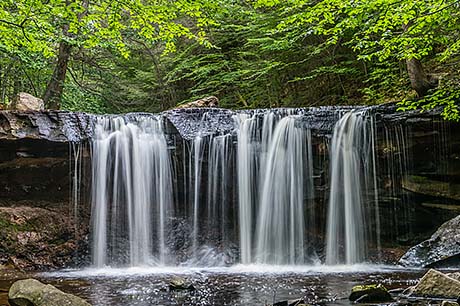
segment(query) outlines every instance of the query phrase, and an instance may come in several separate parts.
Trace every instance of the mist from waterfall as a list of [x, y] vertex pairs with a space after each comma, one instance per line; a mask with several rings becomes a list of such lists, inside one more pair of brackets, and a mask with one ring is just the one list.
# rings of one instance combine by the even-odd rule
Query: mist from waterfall
[[[352, 111], [345, 114], [335, 125], [330, 151], [330, 187], [326, 239], [326, 264], [330, 265], [341, 264], [350, 264], [361, 263], [368, 259], [368, 248], [369, 242], [374, 236], [379, 248], [379, 220], [376, 163], [375, 154], [375, 131], [373, 117], [364, 111]], [[375, 230], [371, 230], [368, 223], [370, 216], [374, 216], [376, 221]]]
[[164, 265], [172, 261], [170, 253], [166, 245], [166, 234], [168, 226], [168, 215], [172, 213], [172, 179], [170, 158], [161, 121], [151, 117], [142, 117], [135, 123], [127, 123], [123, 117], [109, 117], [99, 119], [96, 125], [94, 138], [92, 142], [92, 249], [93, 266], [102, 267], [107, 265], [128, 266], [138, 266], [156, 264]]

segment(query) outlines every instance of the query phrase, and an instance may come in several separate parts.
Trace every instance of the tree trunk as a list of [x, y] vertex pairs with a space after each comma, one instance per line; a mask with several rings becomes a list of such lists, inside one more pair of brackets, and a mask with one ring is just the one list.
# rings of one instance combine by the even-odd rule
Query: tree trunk
[[419, 98], [423, 97], [427, 94], [429, 90], [435, 88], [437, 85], [437, 81], [426, 74], [420, 61], [417, 59], [412, 58], [406, 60], [407, 69], [411, 84], [411, 86], [416, 92]]
[[61, 41], [59, 47], [58, 59], [52, 76], [48, 84], [45, 92], [43, 98], [45, 105], [47, 109], [59, 109], [60, 107], [64, 84], [66, 76], [67, 68], [71, 52], [71, 45], [64, 41]]
[[[437, 79], [426, 74], [423, 68], [423, 66], [419, 59], [412, 58], [410, 59], [406, 59], [406, 64], [409, 77], [411, 83], [411, 87], [415, 90], [419, 98], [423, 97], [427, 94], [429, 90], [434, 88], [439, 84]], [[407, 32], [413, 23], [409, 21], [409, 23], [403, 25], [402, 27], [404, 32]]]

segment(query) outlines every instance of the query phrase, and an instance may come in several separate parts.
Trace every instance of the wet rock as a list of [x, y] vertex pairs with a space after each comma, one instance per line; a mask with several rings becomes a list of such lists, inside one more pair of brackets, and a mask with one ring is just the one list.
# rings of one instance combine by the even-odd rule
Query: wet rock
[[456, 302], [450, 301], [443, 301], [441, 305], [442, 306], [458, 306], [460, 305]]
[[273, 304], [273, 306], [304, 306], [306, 305], [304, 301], [301, 299], [296, 299], [294, 300], [287, 300], [278, 302]]
[[20, 270], [37, 270], [54, 268], [68, 266], [72, 261], [77, 248], [77, 243], [74, 236], [74, 227], [73, 220], [61, 211], [57, 211], [36, 207], [0, 207], [0, 264], [12, 266]]
[[62, 111], [30, 111], [26, 112], [16, 111], [0, 111], [0, 140], [39, 140], [65, 143], [70, 142], [81, 142], [89, 139], [93, 133], [93, 127], [95, 116], [90, 114]]
[[460, 216], [458, 216], [446, 222], [428, 239], [408, 250], [399, 261], [399, 264], [410, 267], [423, 267], [442, 266], [450, 258], [454, 259], [460, 255]]
[[185, 290], [191, 290], [191, 291], [195, 290], [194, 286], [183, 278], [179, 277], [173, 277], [169, 282], [169, 289], [170, 291]]
[[12, 306], [91, 306], [88, 302], [74, 295], [65, 293], [51, 285], [46, 285], [34, 279], [18, 280], [12, 285], [9, 291], [8, 298], [9, 304]]
[[175, 108], [192, 108], [213, 107], [217, 107], [219, 103], [219, 99], [217, 97], [213, 96], [209, 96], [198, 100], [180, 105]]
[[449, 276], [438, 271], [433, 269], [431, 269], [422, 277], [417, 285], [409, 289], [409, 295], [412, 296], [426, 297], [439, 298], [448, 298], [457, 299], [460, 295], [460, 281], [450, 277]]
[[199, 135], [201, 136], [223, 134], [231, 133], [235, 128], [235, 123], [233, 117], [236, 113], [231, 110], [219, 108], [195, 108], [193, 109], [183, 108], [181, 109], [175, 109], [162, 113], [171, 123], [175, 127], [182, 138], [190, 140]]
[[434, 180], [423, 176], [414, 176], [408, 176], [402, 180], [402, 187], [407, 190], [412, 192], [430, 196], [446, 198], [447, 199], [460, 200], [460, 185], [456, 184], [452, 182], [446, 182]]
[[379, 284], [373, 284], [371, 285], [362, 285], [354, 286], [348, 300], [355, 302], [360, 303], [378, 303], [389, 302], [393, 300], [389, 292], [383, 285]]
[[44, 102], [43, 100], [32, 95], [27, 93], [21, 92], [16, 95], [9, 107], [11, 110], [26, 111], [37, 111], [44, 110]]
[[[455, 272], [451, 273], [444, 273], [448, 276], [459, 281], [460, 281], [460, 272]], [[460, 299], [460, 296], [459, 297]]]

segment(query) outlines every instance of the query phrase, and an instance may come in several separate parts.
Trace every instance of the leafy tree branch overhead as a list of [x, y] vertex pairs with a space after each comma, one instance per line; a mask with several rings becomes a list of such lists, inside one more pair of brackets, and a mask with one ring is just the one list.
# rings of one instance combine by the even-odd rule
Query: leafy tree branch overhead
[[401, 109], [426, 109], [443, 106], [445, 118], [458, 120], [460, 88], [460, 0], [377, 0], [355, 1], [327, 0], [181, 0], [65, 1], [5, 0], [0, 3], [0, 49], [1, 103], [9, 103], [12, 95], [20, 90], [44, 97], [48, 107], [99, 112], [152, 111], [162, 110], [207, 95], [218, 95], [223, 106], [237, 108], [377, 103], [399, 101]]
[[[56, 58], [54, 69], [43, 96], [48, 108], [59, 108], [69, 61], [73, 53], [79, 53], [82, 49], [101, 48], [117, 51], [124, 59], [130, 55], [126, 43], [127, 37], [137, 36], [147, 43], [152, 44], [164, 41], [165, 52], [175, 51], [175, 39], [182, 37], [196, 40], [201, 44], [208, 44], [203, 28], [213, 23], [202, 10], [206, 5], [209, 10], [212, 6], [200, 1], [188, 1], [184, 0], [172, 1], [97, 1], [81, 0], [77, 1], [61, 0], [51, 0], [47, 1], [27, 0], [18, 1], [8, 0], [0, 3], [0, 38], [1, 48], [3, 52], [20, 57], [26, 57], [34, 53], [40, 53], [46, 58]], [[185, 16], [194, 20], [193, 28], [186, 25], [180, 21]]]
[[[357, 59], [365, 64], [381, 63], [387, 65], [395, 65], [399, 62], [405, 62], [410, 83], [418, 98], [411, 101], [405, 101], [401, 104], [406, 108], [425, 107], [429, 108], [441, 104], [445, 104], [445, 116], [458, 120], [458, 114], [453, 110], [458, 109], [458, 94], [449, 91], [458, 92], [458, 83], [443, 82], [439, 84], [440, 78], [444, 77], [448, 79], [455, 78], [458, 71], [454, 72], [455, 75], [444, 75], [449, 72], [437, 73], [443, 69], [425, 68], [423, 62], [429, 60], [436, 61], [439, 66], [448, 65], [454, 60], [458, 61], [460, 50], [460, 1], [430, 0], [416, 1], [394, 0], [349, 1], [331, 0], [318, 1], [300, 0], [282, 1], [274, 0], [256, 0], [256, 7], [271, 7], [281, 11], [285, 18], [277, 26], [275, 31], [296, 31], [296, 35], [318, 35], [324, 37], [326, 45], [342, 45], [350, 47]], [[433, 97], [439, 95], [442, 90], [446, 94], [442, 103], [432, 103]], [[443, 86], [454, 85], [447, 92]], [[437, 92], [438, 85], [442, 88]]]

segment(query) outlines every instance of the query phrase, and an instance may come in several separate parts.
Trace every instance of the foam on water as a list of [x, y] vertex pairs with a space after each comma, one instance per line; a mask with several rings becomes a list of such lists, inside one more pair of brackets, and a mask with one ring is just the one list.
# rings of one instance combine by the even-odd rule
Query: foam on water
[[[47, 277], [80, 278], [85, 278], [102, 277], [107, 278], [130, 277], [139, 277], [151, 275], [191, 275], [214, 274], [220, 274], [229, 275], [233, 274], [250, 275], [282, 275], [297, 274], [309, 276], [314, 275], [354, 274], [359, 273], [366, 274], [380, 272], [386, 272], [409, 271], [410, 269], [397, 266], [387, 265], [360, 264], [350, 265], [337, 265], [333, 266], [320, 264], [312, 265], [276, 265], [254, 264], [247, 265], [240, 264], [229, 267], [189, 267], [171, 266], [115, 268], [108, 267], [102, 268], [88, 268], [80, 270], [64, 270], [53, 272], [48, 272], [41, 274]], [[411, 269], [416, 271], [419, 269]]]

